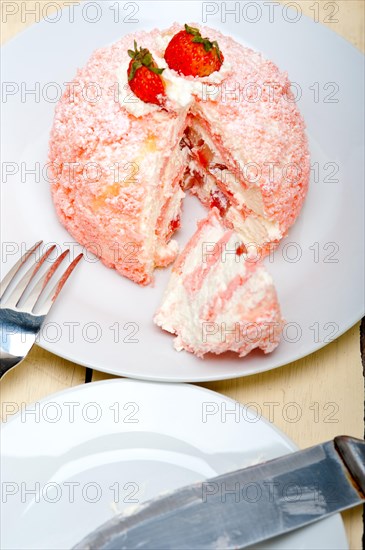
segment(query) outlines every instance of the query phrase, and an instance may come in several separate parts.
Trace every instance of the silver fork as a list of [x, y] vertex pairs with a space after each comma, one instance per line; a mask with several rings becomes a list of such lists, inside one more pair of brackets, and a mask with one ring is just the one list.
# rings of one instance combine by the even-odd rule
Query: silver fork
[[22, 297], [42, 265], [56, 247], [56, 245], [51, 246], [26, 272], [17, 284], [8, 297], [4, 299], [5, 292], [18, 272], [32, 255], [41, 245], [43, 241], [39, 241], [33, 247], [26, 251], [20, 259], [2, 280], [0, 286], [0, 378], [13, 367], [20, 363], [28, 353], [35, 342], [36, 337], [46, 316], [68, 278], [84, 254], [79, 254], [65, 270], [51, 290], [37, 313], [34, 313], [35, 306], [48, 285], [49, 281], [59, 266], [69, 253], [68, 249], [58, 256], [47, 271], [41, 277], [24, 301]]

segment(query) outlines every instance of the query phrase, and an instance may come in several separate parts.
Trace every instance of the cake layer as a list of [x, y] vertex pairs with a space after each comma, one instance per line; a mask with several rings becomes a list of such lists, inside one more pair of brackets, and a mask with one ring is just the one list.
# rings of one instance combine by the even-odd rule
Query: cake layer
[[179, 351], [184, 349], [201, 357], [208, 353], [220, 354], [227, 351], [234, 351], [242, 357], [248, 354], [253, 348], [260, 348], [266, 353], [271, 352], [278, 345], [282, 326], [281, 314], [272, 280], [262, 264], [251, 258], [244, 251], [244, 247], [238, 235], [222, 227], [218, 210], [213, 208], [206, 219], [198, 223], [198, 229], [176, 261], [160, 308], [154, 318], [155, 323], [163, 329], [176, 335], [174, 346]]

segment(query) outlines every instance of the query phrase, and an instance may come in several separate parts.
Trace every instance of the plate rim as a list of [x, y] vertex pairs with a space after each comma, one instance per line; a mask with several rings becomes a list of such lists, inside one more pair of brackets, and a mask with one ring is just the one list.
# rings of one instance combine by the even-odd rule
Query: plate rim
[[[103, 370], [89, 362], [76, 360], [69, 356], [65, 353], [55, 352], [51, 345], [49, 348], [46, 344], [35, 344], [43, 349], [60, 357], [68, 361], [75, 363], [81, 367], [90, 369], [120, 377], [122, 379], [124, 377], [132, 380], [154, 382], [168, 384], [192, 384], [202, 382], [210, 382], [228, 380], [234, 380], [240, 378], [244, 378], [271, 371], [288, 366], [297, 361], [306, 358], [336, 341], [358, 323], [361, 321], [365, 314], [365, 306], [359, 317], [337, 333], [335, 339], [329, 342], [322, 342], [304, 354], [299, 353], [288, 362], [282, 362], [274, 366], [262, 367], [252, 372], [232, 374], [228, 377], [222, 372], [220, 375], [216, 374], [192, 377], [191, 375], [186, 377], [165, 378], [164, 376], [153, 375], [149, 376], [122, 372], [103, 367]], [[244, 361], [245, 357], [237, 359], [237, 361]], [[175, 353], [189, 353], [183, 350]]]
[[[198, 393], [202, 392], [210, 394], [227, 401], [233, 404], [237, 404], [246, 411], [251, 411], [251, 409], [233, 398], [206, 387], [202, 386], [198, 386], [192, 383], [181, 383], [177, 385], [173, 382], [168, 382], [152, 381], [144, 379], [137, 379], [126, 377], [113, 378], [78, 384], [64, 388], [56, 392], [53, 392], [39, 399], [26, 404], [25, 409], [37, 403], [41, 405], [46, 403], [52, 399], [58, 399], [63, 395], [79, 391], [83, 392], [87, 392], [90, 387], [106, 385], [122, 384], [141, 385], [149, 385], [160, 386], [162, 391], [167, 392], [169, 385], [174, 388], [187, 388]], [[263, 421], [265, 425], [273, 429], [288, 445], [293, 451], [300, 450], [294, 441], [287, 436], [284, 432], [273, 423], [270, 423], [264, 415], [261, 415], [259, 421]], [[4, 422], [0, 423], [0, 431], [5, 430], [8, 425], [20, 418], [22, 414], [22, 409], [16, 413], [11, 415], [10, 419]], [[2, 454], [0, 447], [0, 455]]]

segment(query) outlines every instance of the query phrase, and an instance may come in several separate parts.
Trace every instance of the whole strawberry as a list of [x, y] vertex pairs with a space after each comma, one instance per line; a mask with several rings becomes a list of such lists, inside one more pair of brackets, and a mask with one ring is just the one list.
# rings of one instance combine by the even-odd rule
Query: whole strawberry
[[134, 41], [134, 50], [128, 50], [128, 54], [131, 58], [128, 70], [128, 80], [130, 88], [136, 96], [144, 102], [161, 105], [165, 94], [164, 82], [160, 76], [164, 69], [158, 67], [151, 54], [147, 48], [142, 48], [138, 49], [136, 41]]
[[223, 55], [216, 41], [211, 42], [208, 38], [202, 38], [200, 30], [185, 24], [185, 30], [179, 32], [172, 38], [167, 47], [164, 56], [169, 68], [174, 70], [186, 76], [196, 76], [201, 77], [208, 76], [215, 71], [219, 71], [224, 59]]

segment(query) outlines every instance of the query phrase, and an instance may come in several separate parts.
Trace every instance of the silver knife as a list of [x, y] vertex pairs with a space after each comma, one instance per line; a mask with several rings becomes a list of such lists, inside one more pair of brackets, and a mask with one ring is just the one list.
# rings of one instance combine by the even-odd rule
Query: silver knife
[[194, 484], [142, 504], [131, 515], [123, 514], [117, 516], [86, 537], [74, 548], [78, 550], [167, 549], [240, 549], [289, 532], [334, 514], [365, 502], [365, 441], [341, 435], [331, 441], [250, 467], [219, 476], [204, 482]]

